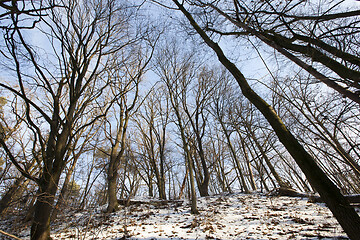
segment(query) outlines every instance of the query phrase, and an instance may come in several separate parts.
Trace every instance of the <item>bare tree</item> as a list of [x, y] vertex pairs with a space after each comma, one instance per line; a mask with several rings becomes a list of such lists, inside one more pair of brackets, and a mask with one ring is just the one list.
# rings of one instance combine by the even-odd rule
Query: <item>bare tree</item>
[[[74, 137], [73, 142], [66, 155], [65, 158], [69, 164], [66, 167], [66, 172], [64, 181], [59, 195], [56, 203], [52, 212], [51, 219], [54, 220], [57, 218], [58, 213], [62, 210], [67, 206], [69, 194], [71, 193], [71, 180], [75, 171], [78, 161], [85, 153], [91, 150], [91, 146], [89, 145], [89, 141], [97, 134], [100, 129], [99, 124], [95, 123], [81, 129], [81, 131]], [[94, 118], [99, 113], [93, 112], [95, 116], [91, 117], [87, 116], [87, 118], [82, 120], [85, 122], [80, 122], [80, 125], [87, 125], [88, 121]]]
[[[232, 88], [230, 80], [224, 71], [221, 76], [219, 76], [217, 81], [219, 82], [215, 93], [212, 98], [211, 111], [214, 116], [215, 120], [217, 121], [221, 128], [222, 133], [225, 135], [226, 142], [230, 151], [230, 152], [240, 184], [245, 193], [250, 193], [249, 189], [245, 180], [244, 171], [243, 167], [241, 165], [239, 157], [236, 149], [233, 143], [232, 135], [235, 131], [232, 129], [229, 116], [230, 109], [235, 105], [239, 103], [237, 102], [233, 105], [232, 101], [234, 100], [231, 96], [237, 94]], [[252, 186], [255, 187], [255, 185]]]
[[[37, 23], [41, 22], [41, 17], [44, 16], [46, 11], [52, 8], [58, 7], [60, 5], [56, 5], [55, 1], [49, 0], [50, 1], [31, 0], [27, 1], [23, 0], [4, 0], [0, 2], [0, 8], [2, 11], [0, 15], [0, 29], [7, 30], [13, 29], [15, 28], [30, 29], [35, 27]], [[15, 19], [15, 24], [13, 23]]]
[[350, 238], [355, 239], [359, 239], [360, 225], [360, 218], [354, 209], [344, 197], [336, 186], [326, 175], [318, 165], [314, 159], [304, 148], [288, 129], [272, 107], [253, 90], [244, 76], [236, 66], [236, 65], [227, 58], [219, 45], [206, 34], [202, 27], [201, 28], [187, 9], [186, 9], [184, 4], [176, 0], [173, 0], [173, 2], [186, 18], [192, 27], [202, 39], [217, 55], [218, 59], [228, 70], [233, 76], [238, 83], [244, 96], [260, 111], [272, 127], [279, 139], [297, 163], [308, 179], [309, 181], [319, 193], [338, 221]]
[[189, 127], [186, 121], [186, 114], [182, 108], [181, 96], [182, 97], [186, 96], [186, 91], [191, 78], [193, 78], [195, 73], [195, 65], [192, 53], [186, 56], [185, 56], [180, 53], [174, 45], [171, 47], [162, 49], [156, 59], [156, 71], [159, 76], [166, 86], [169, 96], [170, 104], [175, 116], [174, 122], [176, 125], [180, 134], [183, 151], [183, 155], [185, 159], [185, 163], [188, 169], [188, 176], [190, 180], [191, 208], [191, 212], [194, 214], [198, 214], [194, 175], [194, 163], [192, 159], [191, 147], [189, 143], [188, 129]]
[[109, 160], [107, 164], [108, 202], [107, 212], [112, 212], [118, 210], [117, 191], [118, 172], [121, 164], [125, 163], [124, 158], [124, 154], [126, 149], [126, 145], [128, 126], [130, 119], [138, 110], [143, 101], [139, 95], [139, 88], [140, 83], [143, 78], [152, 55], [154, 47], [151, 45], [149, 52], [142, 52], [139, 45], [130, 52], [128, 56], [124, 56], [121, 58], [114, 56], [118, 59], [109, 71], [109, 77], [111, 82], [112, 82], [109, 95], [114, 101], [111, 112], [107, 117], [107, 120], [104, 125], [105, 137], [110, 141], [111, 145], [109, 156]]
[[[326, 1], [319, 3], [322, 7], [318, 8], [319, 4], [311, 1], [293, 1], [289, 2], [271, 1], [256, 2], [252, 1], [197, 1], [193, 4], [207, 10], [202, 19], [205, 23], [205, 30], [224, 36], [253, 36], [280, 53], [321, 82], [332, 88], [351, 100], [360, 104], [359, 85], [360, 74], [359, 70], [360, 64], [360, 59], [356, 50], [359, 46], [359, 19], [360, 11], [347, 8], [342, 6], [343, 0]], [[231, 25], [235, 31], [228, 32], [223, 26]], [[211, 13], [217, 15], [211, 17]], [[223, 24], [217, 24], [220, 20]]]
[[[31, 230], [31, 239], [50, 239], [50, 217], [61, 174], [68, 162], [66, 156], [75, 138], [83, 128], [94, 123], [101, 115], [91, 119], [85, 125], [81, 125], [80, 119], [84, 117], [90, 110], [95, 111], [97, 104], [92, 104], [100, 97], [108, 83], [101, 76], [108, 64], [106, 55], [120, 50], [129, 43], [127, 35], [123, 30], [127, 18], [126, 7], [120, 5], [113, 1], [88, 1], [80, 3], [76, 1], [61, 1], [63, 8], [50, 8], [42, 19], [42, 29], [38, 29], [37, 33], [42, 33], [47, 37], [50, 49], [45, 49], [53, 55], [42, 55], [39, 46], [31, 46], [26, 40], [22, 30], [17, 28], [7, 32], [6, 39], [7, 48], [13, 64], [14, 76], [14, 82], [0, 83], [0, 87], [12, 93], [24, 102], [24, 112], [23, 120], [27, 125], [29, 137], [33, 138], [33, 144], [28, 150], [36, 162], [36, 166], [40, 172], [38, 177], [32, 174], [20, 164], [17, 158], [2, 138], [0, 143], [16, 168], [26, 177], [36, 182], [39, 187]], [[18, 24], [14, 18], [14, 25]]]
[[[342, 171], [330, 174], [330, 176], [338, 175], [339, 176], [351, 169], [352, 173], [348, 177], [359, 179], [359, 166], [356, 160], [358, 156], [358, 149], [355, 136], [357, 131], [355, 125], [357, 125], [359, 113], [356, 104], [341, 97], [336, 97], [332, 94], [324, 94], [314, 87], [309, 79], [293, 79], [291, 86], [285, 82], [278, 81], [274, 87], [273, 91], [277, 93], [282, 99], [286, 101], [283, 105], [286, 110], [296, 122], [292, 128], [298, 128], [298, 135], [308, 147], [313, 149], [317, 154], [315, 155], [325, 158], [330, 155], [333, 166], [345, 165], [341, 167]], [[353, 184], [338, 184], [341, 189], [344, 190]], [[325, 144], [327, 145], [326, 150], [321, 147]], [[327, 171], [336, 169], [326, 167]]]
[[[142, 145], [142, 153], [138, 153], [144, 158], [145, 162], [150, 163], [143, 168], [147, 172], [148, 178], [147, 182], [151, 189], [152, 181], [151, 176], [155, 174], [159, 197], [161, 199], [166, 199], [165, 179], [166, 155], [167, 130], [170, 120], [170, 111], [169, 100], [168, 98], [164, 99], [165, 94], [164, 87], [160, 87], [149, 94], [143, 106], [143, 111], [138, 114], [139, 120], [137, 120], [137, 128], [139, 129], [142, 143], [137, 143]], [[148, 190], [152, 195], [152, 189]], [[146, 170], [146, 166], [150, 168]]]

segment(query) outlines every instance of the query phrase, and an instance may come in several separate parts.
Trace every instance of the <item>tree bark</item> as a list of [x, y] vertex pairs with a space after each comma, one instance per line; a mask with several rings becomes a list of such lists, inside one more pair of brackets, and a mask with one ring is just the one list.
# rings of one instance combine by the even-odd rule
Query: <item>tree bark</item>
[[37, 199], [35, 204], [33, 220], [31, 228], [31, 240], [51, 240], [50, 233], [50, 225], [51, 215], [53, 208], [54, 200], [61, 172], [58, 168], [55, 173], [49, 174], [47, 170], [41, 179], [40, 178], [39, 189]]
[[110, 163], [109, 166], [107, 179], [108, 185], [107, 191], [108, 193], [108, 203], [107, 212], [109, 213], [117, 211], [119, 206], [118, 204], [117, 195], [117, 188], [118, 172], [118, 168], [114, 166], [114, 163]]

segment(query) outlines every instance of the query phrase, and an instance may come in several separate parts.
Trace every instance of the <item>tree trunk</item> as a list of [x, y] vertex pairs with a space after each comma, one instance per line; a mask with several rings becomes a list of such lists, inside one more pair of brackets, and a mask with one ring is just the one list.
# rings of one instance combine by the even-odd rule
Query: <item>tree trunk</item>
[[[264, 178], [264, 175], [262, 169], [265, 169], [266, 170], [262, 165], [255, 161], [256, 168], [258, 172], [260, 178], [260, 182], [261, 186], [263, 186], [266, 192], [269, 192], [269, 187], [268, 187]], [[261, 191], [262, 193], [262, 188]]]
[[253, 173], [250, 162], [246, 148], [245, 141], [241, 135], [240, 138], [241, 144], [245, 159], [247, 168], [248, 168], [249, 180], [253, 191], [256, 191], [257, 189], [253, 174]]
[[[352, 168], [357, 177], [359, 177], [360, 175], [360, 166], [342, 146], [336, 137], [330, 133], [328, 129], [324, 126], [323, 122], [319, 119], [311, 109], [309, 105], [305, 100], [304, 104], [306, 108], [314, 119], [315, 119], [316, 123], [315, 123], [308, 118], [310, 123], [316, 128], [323, 137], [324, 140], [329, 143], [329, 144], [343, 159], [346, 164]], [[320, 127], [323, 131], [319, 130], [317, 126], [321, 126]]]
[[234, 64], [227, 59], [219, 45], [212, 41], [201, 28], [197, 24], [190, 14], [177, 0], [173, 0], [189, 21], [208, 46], [212, 48], [217, 55], [220, 62], [225, 66], [238, 82], [243, 94], [251, 103], [255, 105], [271, 125], [279, 139], [297, 163], [308, 179], [315, 188], [349, 237], [353, 240], [360, 239], [360, 217], [334, 184], [326, 175], [311, 156], [290, 132], [271, 106], [255, 93], [248, 83], [243, 75]]
[[[165, 175], [165, 137], [165, 129], [163, 129], [163, 138], [161, 142], [159, 142], [160, 149], [160, 182], [159, 187], [160, 187], [159, 191], [160, 199], [166, 200], [166, 193], [165, 180], [166, 182]], [[169, 196], [170, 198], [170, 195]]]
[[[123, 110], [120, 110], [120, 126], [118, 127], [116, 136], [115, 143], [112, 147], [109, 162], [108, 170], [107, 174], [108, 188], [108, 205], [107, 212], [109, 213], [114, 212], [118, 210], [119, 206], [117, 198], [117, 183], [119, 175], [118, 173], [121, 162], [125, 151], [126, 143], [126, 136], [127, 128], [129, 117], [128, 112], [124, 112]], [[123, 186], [125, 186], [125, 181], [123, 181]], [[126, 169], [123, 170], [126, 172]], [[126, 175], [124, 172], [124, 176]]]
[[186, 185], [186, 180], [188, 177], [189, 172], [189, 168], [186, 168], [186, 173], [180, 188], [179, 193], [178, 199], [181, 199]]
[[31, 240], [47, 240], [51, 239], [50, 234], [50, 222], [51, 214], [53, 209], [54, 199], [57, 189], [58, 182], [60, 177], [61, 170], [57, 169], [57, 173], [50, 174], [45, 172], [43, 177], [40, 180], [40, 184], [37, 199], [35, 204], [33, 220], [31, 228]]
[[224, 168], [221, 163], [220, 160], [217, 165], [218, 167], [217, 173], [219, 181], [220, 181], [222, 189], [222, 192], [227, 192], [232, 193], [231, 188], [226, 176]]
[[199, 192], [201, 197], [208, 196], [209, 196], [208, 190], [209, 180], [207, 180], [205, 181], [206, 178], [204, 178], [204, 179], [201, 183], [199, 187]]
[[153, 198], [152, 197], [154, 196], [153, 183], [152, 177], [149, 177], [148, 181], [149, 181], [148, 187], [149, 197]]
[[191, 213], [194, 214], [199, 214], [197, 207], [197, 200], [195, 186], [194, 176], [193, 169], [193, 163], [189, 157], [187, 157], [188, 161], [189, 175], [190, 179], [191, 197]]
[[[206, 163], [205, 155], [202, 146], [202, 141], [201, 141], [199, 136], [197, 136], [198, 151], [202, 167], [203, 171], [203, 178], [199, 187], [200, 196], [202, 197], [209, 196], [209, 192], [208, 190], [210, 178], [210, 173]], [[198, 135], [198, 133], [195, 134]]]
[[219, 119], [220, 123], [220, 124], [225, 135], [227, 140], [227, 144], [229, 148], [232, 155], [232, 158], [236, 165], [236, 169], [238, 173], [239, 179], [243, 188], [245, 193], [249, 193], [250, 192], [245, 181], [245, 180], [240, 162], [238, 158], [235, 150], [232, 144], [230, 137], [230, 135], [224, 124], [222, 120]]
[[161, 154], [160, 159], [160, 176], [159, 193], [160, 199], [165, 200], [166, 200], [166, 195], [165, 180], [165, 176], [164, 161], [164, 156], [165, 155]]
[[25, 186], [28, 185], [24, 182], [26, 181], [24, 176], [22, 175], [15, 180], [15, 181], [2, 197], [0, 201], [0, 216], [2, 216], [6, 211], [15, 197], [20, 195], [23, 191]]
[[107, 212], [109, 213], [117, 211], [119, 207], [117, 197], [117, 187], [118, 173], [118, 169], [111, 164], [109, 167], [108, 172], [108, 178], [107, 176], [108, 184], [108, 203]]

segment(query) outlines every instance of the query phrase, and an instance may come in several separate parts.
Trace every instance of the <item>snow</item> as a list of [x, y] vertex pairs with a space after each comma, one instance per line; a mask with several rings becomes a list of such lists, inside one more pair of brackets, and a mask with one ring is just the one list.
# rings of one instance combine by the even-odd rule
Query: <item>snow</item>
[[191, 215], [188, 201], [177, 207], [175, 203], [157, 207], [150, 204], [143, 204], [138, 206], [132, 205], [110, 215], [105, 214], [98, 210], [91, 215], [84, 213], [80, 215], [75, 215], [70, 224], [52, 235], [54, 239], [67, 239], [71, 238], [92, 239], [220, 239], [304, 239], [335, 238], [346, 239], [346, 236], [337, 222], [332, 216], [330, 211], [322, 204], [309, 203], [307, 199], [288, 197], [270, 197], [259, 194], [234, 194], [227, 196], [219, 196], [198, 198], [199, 215]]
[[[53, 226], [52, 233], [53, 239], [139, 239], [143, 240], [168, 239], [348, 239], [337, 222], [324, 204], [310, 203], [307, 198], [284, 197], [271, 197], [256, 193], [257, 194], [241, 194], [221, 195], [199, 198], [198, 201], [199, 215], [191, 215], [189, 201], [179, 202], [171, 202], [165, 205], [155, 201], [148, 200], [149, 204], [132, 205], [128, 207], [124, 207], [116, 213], [108, 214], [103, 212], [104, 207], [73, 214]], [[24, 240], [29, 237], [23, 235]]]

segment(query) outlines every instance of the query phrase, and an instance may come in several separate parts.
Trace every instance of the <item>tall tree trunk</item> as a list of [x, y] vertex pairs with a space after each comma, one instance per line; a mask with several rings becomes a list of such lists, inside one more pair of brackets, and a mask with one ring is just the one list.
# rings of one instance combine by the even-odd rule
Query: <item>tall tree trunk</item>
[[209, 190], [208, 192], [210, 177], [210, 173], [208, 167], [206, 163], [205, 155], [203, 150], [202, 141], [200, 137], [198, 132], [195, 133], [196, 137], [196, 141], [198, 146], [198, 152], [200, 159], [203, 171], [203, 177], [201, 183], [199, 187], [200, 196], [202, 197], [209, 196]]
[[220, 162], [219, 160], [219, 163], [216, 165], [218, 166], [217, 173], [219, 181], [221, 185], [222, 192], [227, 192], [232, 193], [231, 188], [227, 179], [226, 176], [224, 168]]
[[[260, 178], [260, 182], [261, 186], [264, 186], [265, 191], [268, 192], [269, 192], [269, 187], [268, 187], [264, 178], [263, 170], [262, 170], [263, 168], [266, 172], [266, 170], [261, 162], [260, 164], [254, 159], [256, 159], [251, 150], [250, 153], [250, 154], [254, 160], [255, 166]], [[271, 177], [270, 178], [272, 181]], [[273, 184], [275, 185], [274, 182]], [[261, 190], [262, 192], [262, 189]]]
[[291, 166], [291, 164], [287, 161], [289, 160], [283, 159], [284, 158], [280, 156], [282, 155], [279, 155], [282, 159], [285, 164], [290, 168], [291, 172], [290, 174], [289, 172], [289, 175], [293, 175], [293, 173], [301, 184], [303, 189], [304, 189], [305, 192], [310, 192], [311, 190], [307, 183], [306, 182], [300, 175], [296, 169], [295, 170], [293, 166]]
[[[120, 122], [116, 135], [115, 143], [112, 147], [109, 162], [108, 170], [107, 174], [108, 188], [107, 190], [108, 194], [108, 204], [107, 211], [108, 213], [118, 211], [119, 205], [117, 198], [117, 183], [119, 175], [118, 171], [125, 151], [126, 143], [126, 137], [127, 127], [129, 119], [129, 113], [121, 108], [120, 113]], [[124, 170], [125, 174], [126, 176], [126, 170]]]
[[108, 203], [107, 212], [109, 213], [114, 212], [118, 210], [119, 206], [117, 198], [117, 188], [118, 172], [118, 168], [116, 163], [111, 161], [108, 168], [107, 179], [108, 186], [107, 190], [108, 196]]
[[179, 112], [175, 107], [175, 111], [177, 116], [178, 122], [178, 126], [179, 128], [182, 141], [185, 159], [188, 170], [190, 183], [190, 191], [191, 209], [191, 213], [194, 214], [198, 214], [199, 212], [197, 208], [197, 199], [195, 187], [194, 170], [194, 166], [189, 147], [185, 134], [185, 130], [183, 126], [181, 121], [181, 117]]
[[[159, 184], [161, 188], [161, 199], [166, 200], [166, 189], [165, 184], [166, 180], [165, 175], [165, 152], [166, 134], [166, 125], [163, 125], [162, 132], [161, 136], [159, 136], [157, 137], [159, 146], [160, 170], [160, 184]], [[170, 185], [169, 183], [169, 187], [170, 189]], [[170, 198], [170, 194], [168, 197]]]
[[102, 175], [103, 171], [105, 171], [106, 167], [103, 167], [92, 180], [91, 184], [90, 181], [90, 180], [94, 167], [94, 161], [93, 163], [90, 170], [89, 175], [87, 179], [86, 185], [83, 191], [83, 195], [79, 198], [82, 199], [80, 205], [79, 203], [79, 208], [80, 210], [84, 209], [87, 203], [87, 199], [89, 194], [91, 191], [92, 187], [100, 175]]
[[154, 195], [153, 182], [152, 177], [153, 179], [153, 175], [152, 173], [149, 177], [148, 181], [149, 181], [148, 187], [149, 197], [151, 197], [151, 199]]
[[243, 94], [251, 103], [255, 105], [271, 125], [279, 139], [297, 163], [308, 179], [315, 188], [349, 237], [353, 240], [360, 239], [360, 217], [334, 184], [316, 163], [312, 156], [308, 153], [294, 136], [290, 132], [271, 106], [258, 95], [251, 88], [243, 75], [235, 65], [227, 59], [219, 45], [212, 41], [207, 35], [199, 26], [187, 10], [176, 0], [172, 0], [179, 8], [189, 21], [192, 26], [202, 38], [208, 46], [212, 48], [217, 55], [220, 62], [227, 68], [237, 81], [241, 89]]
[[[195, 116], [195, 121], [193, 120], [192, 115], [188, 110], [185, 102], [184, 110], [188, 117], [192, 127], [195, 137], [194, 142], [194, 147], [199, 157], [203, 174], [199, 179], [198, 183], [198, 187], [200, 194], [200, 196], [204, 197], [205, 196], [209, 196], [209, 192], [208, 187], [209, 189], [210, 174], [206, 161], [205, 154], [203, 148], [203, 142], [202, 140], [203, 136], [201, 132], [201, 127], [202, 129], [205, 125], [202, 127], [199, 126], [199, 115], [200, 113], [197, 105], [197, 109], [194, 114]], [[196, 156], [194, 158], [197, 160]], [[200, 169], [199, 167], [196, 169]]]
[[31, 229], [31, 240], [50, 240], [50, 223], [51, 215], [53, 208], [54, 200], [60, 176], [61, 170], [57, 169], [55, 173], [50, 173], [46, 170], [39, 183], [39, 189], [37, 199], [34, 208], [34, 214]]
[[200, 196], [208, 196], [208, 189], [210, 177], [209, 172], [206, 165], [205, 160], [199, 155], [199, 151], [197, 150], [194, 142], [192, 138], [191, 145], [190, 147], [189, 145], [190, 153], [189, 151], [189, 156], [192, 162], [193, 168], [195, 172], [194, 176], [196, 181]]
[[[156, 182], [158, 189], [159, 198], [165, 200], [166, 198], [165, 186], [164, 165], [164, 154], [162, 150], [162, 146], [163, 147], [161, 143], [159, 143], [159, 155], [160, 161], [159, 166], [158, 166], [155, 154], [155, 146], [153, 134], [154, 132], [156, 135], [154, 124], [154, 120], [152, 115], [149, 124], [150, 124], [148, 136], [144, 136], [144, 138], [148, 140], [149, 144], [147, 148], [149, 159], [151, 165], [156, 178]], [[144, 133], [142, 134], [146, 134], [148, 133]]]
[[160, 199], [166, 200], [166, 196], [165, 179], [165, 170], [164, 166], [165, 162], [164, 159], [165, 157], [163, 151], [161, 151], [160, 158], [160, 176], [159, 181], [160, 179], [159, 189], [159, 193]]
[[193, 161], [188, 157], [187, 156], [188, 162], [189, 173], [191, 193], [191, 213], [194, 214], [199, 214], [197, 207], [197, 200], [195, 186], [194, 176], [193, 169], [194, 169], [193, 165]]

